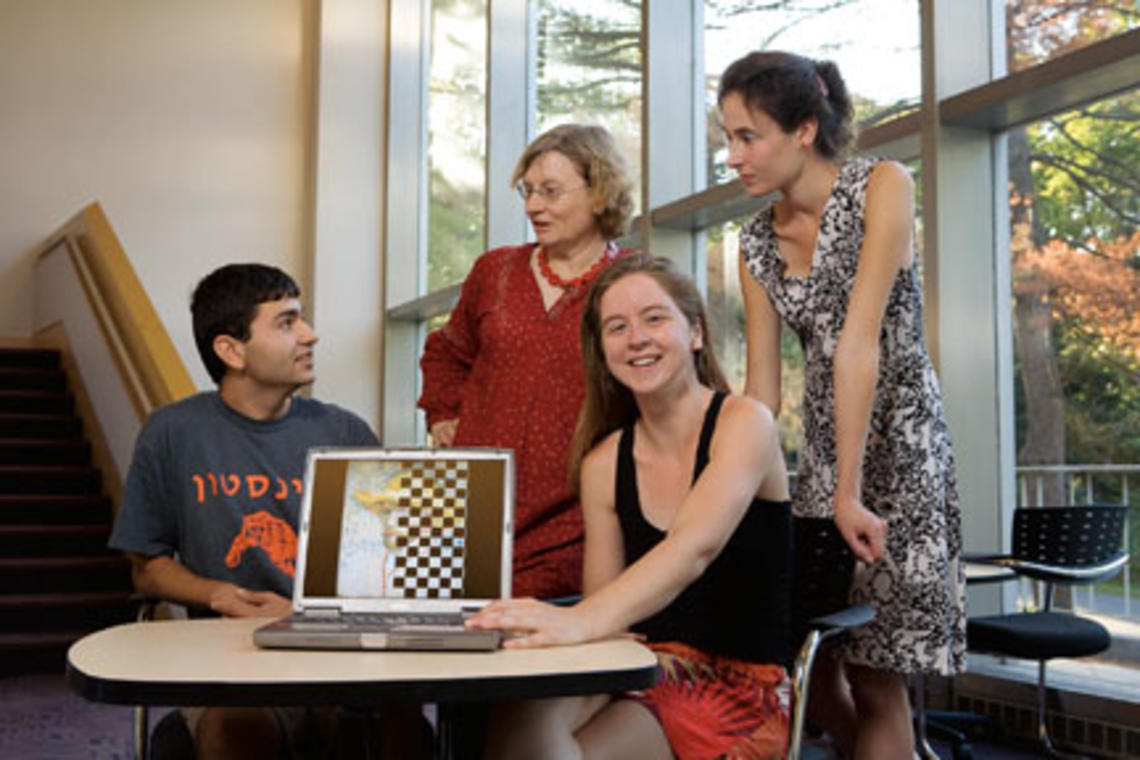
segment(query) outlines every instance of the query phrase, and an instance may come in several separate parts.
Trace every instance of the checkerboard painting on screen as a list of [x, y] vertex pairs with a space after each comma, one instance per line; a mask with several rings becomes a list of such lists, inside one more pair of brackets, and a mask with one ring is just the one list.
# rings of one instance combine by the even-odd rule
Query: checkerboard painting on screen
[[447, 598], [463, 596], [468, 482], [468, 465], [462, 461], [431, 461], [411, 463], [404, 466], [406, 488], [399, 498], [395, 518], [396, 534], [393, 571], [390, 580], [392, 590], [398, 595], [413, 598]]

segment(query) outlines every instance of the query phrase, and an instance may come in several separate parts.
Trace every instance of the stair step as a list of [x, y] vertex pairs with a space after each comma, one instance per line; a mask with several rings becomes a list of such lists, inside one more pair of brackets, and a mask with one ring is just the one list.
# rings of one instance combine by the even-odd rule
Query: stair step
[[0, 365], [0, 388], [8, 390], [22, 389], [48, 391], [64, 391], [67, 386], [67, 377], [63, 370], [56, 368], [36, 368], [8, 367]]
[[72, 414], [74, 409], [74, 401], [72, 396], [65, 391], [21, 390], [0, 390], [0, 412], [34, 414], [55, 414], [59, 415]]
[[52, 349], [26, 348], [0, 348], [0, 367], [21, 367], [54, 368], [60, 365], [60, 351]]
[[82, 435], [82, 422], [72, 414], [30, 414], [8, 413], [0, 411], [0, 437], [7, 438], [61, 438], [73, 438]]
[[0, 465], [9, 464], [70, 465], [88, 464], [90, 460], [90, 445], [82, 439], [46, 438], [0, 438]]
[[109, 522], [111, 515], [111, 507], [109, 499], [100, 495], [62, 495], [40, 494], [6, 495], [0, 493], [0, 524], [21, 524], [33, 523], [44, 524]]
[[23, 466], [5, 465], [0, 467], [0, 493], [13, 494], [98, 494], [101, 488], [101, 474], [98, 469], [88, 466]]
[[78, 554], [93, 554], [106, 551], [106, 542], [111, 528], [108, 524], [89, 523], [85, 524], [32, 524], [0, 525], [0, 557], [55, 557]]
[[25, 651], [66, 648], [89, 632], [81, 630], [79, 631], [60, 631], [25, 633], [0, 633], [0, 653], [16, 651]]
[[44, 631], [95, 630], [132, 619], [134, 613], [131, 601], [132, 592], [128, 590], [116, 591], [94, 591], [50, 593], [0, 594], [0, 633], [28, 633]]
[[123, 590], [131, 587], [130, 561], [126, 557], [116, 553], [51, 557], [0, 557], [0, 594]]
[[112, 515], [110, 501], [102, 495], [102, 474], [91, 465], [90, 445], [84, 438], [82, 422], [75, 416], [75, 399], [69, 393], [58, 350], [0, 348], [0, 675], [33, 672], [62, 672], [67, 648], [86, 633], [133, 619], [130, 560], [105, 548]]
[[92, 631], [86, 629], [76, 630], [0, 633], [0, 676], [10, 676], [37, 673], [63, 673], [66, 668], [66, 654], [71, 645]]

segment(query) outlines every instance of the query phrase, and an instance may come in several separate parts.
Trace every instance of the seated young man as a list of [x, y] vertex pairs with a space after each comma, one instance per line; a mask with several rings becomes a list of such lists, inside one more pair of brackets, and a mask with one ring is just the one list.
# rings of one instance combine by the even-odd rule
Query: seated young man
[[[194, 291], [191, 307], [195, 340], [203, 362], [218, 387], [164, 407], [152, 414], [139, 434], [110, 546], [129, 553], [136, 590], [162, 599], [186, 605], [192, 612], [227, 616], [281, 616], [290, 613], [299, 507], [306, 450], [315, 445], [375, 445], [377, 439], [364, 420], [338, 407], [295, 395], [297, 390], [313, 381], [315, 333], [303, 318], [297, 284], [277, 268], [255, 264], [226, 265], [205, 277]], [[284, 753], [301, 755], [324, 734], [315, 726], [329, 723], [326, 710], [319, 721], [314, 711], [249, 708], [187, 709], [186, 713], [199, 757], [271, 757]]]

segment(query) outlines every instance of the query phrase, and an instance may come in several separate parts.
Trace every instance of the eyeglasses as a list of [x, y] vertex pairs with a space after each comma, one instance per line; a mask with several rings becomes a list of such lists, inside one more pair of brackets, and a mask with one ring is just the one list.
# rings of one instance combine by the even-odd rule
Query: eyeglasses
[[577, 189], [585, 188], [587, 185], [583, 184], [567, 188], [555, 186], [551, 187], [546, 186], [532, 187], [520, 182], [515, 188], [518, 194], [524, 201], [528, 201], [531, 195], [536, 195], [543, 201], [547, 203], [553, 203], [567, 193]]

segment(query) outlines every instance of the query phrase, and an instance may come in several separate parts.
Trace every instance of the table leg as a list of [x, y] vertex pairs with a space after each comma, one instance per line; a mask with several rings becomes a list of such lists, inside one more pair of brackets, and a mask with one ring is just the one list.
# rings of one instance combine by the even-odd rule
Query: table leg
[[457, 716], [457, 705], [450, 703], [437, 703], [437, 719], [435, 749], [435, 757], [439, 760], [452, 760], [454, 756], [454, 739], [455, 723]]

